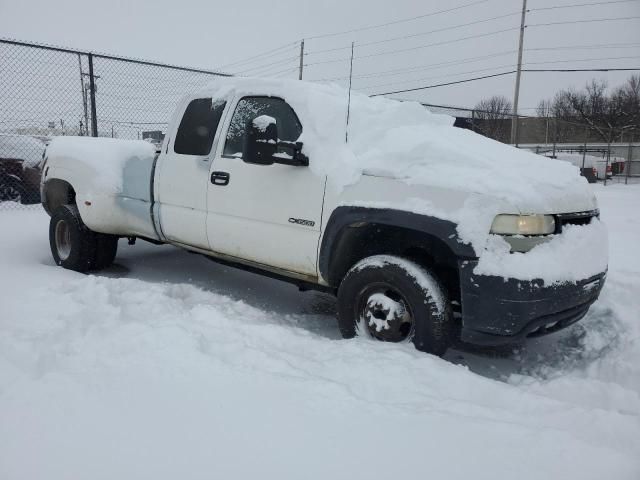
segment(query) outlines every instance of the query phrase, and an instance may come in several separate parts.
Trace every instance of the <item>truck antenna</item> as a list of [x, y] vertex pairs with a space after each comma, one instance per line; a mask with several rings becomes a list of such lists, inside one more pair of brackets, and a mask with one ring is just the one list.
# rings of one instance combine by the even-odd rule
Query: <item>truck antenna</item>
[[352, 40], [351, 49], [350, 67], [349, 82], [348, 97], [347, 112], [345, 132], [345, 143], [348, 143], [348, 130], [350, 111], [350, 105], [351, 91], [352, 83], [353, 63], [354, 47], [354, 43]]

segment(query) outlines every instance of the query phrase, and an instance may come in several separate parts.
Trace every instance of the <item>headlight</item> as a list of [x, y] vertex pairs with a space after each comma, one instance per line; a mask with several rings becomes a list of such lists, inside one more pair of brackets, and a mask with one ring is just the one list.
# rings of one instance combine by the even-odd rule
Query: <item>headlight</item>
[[516, 215], [502, 214], [496, 216], [491, 227], [491, 233], [503, 235], [542, 235], [555, 233], [555, 220], [553, 216], [549, 215]]

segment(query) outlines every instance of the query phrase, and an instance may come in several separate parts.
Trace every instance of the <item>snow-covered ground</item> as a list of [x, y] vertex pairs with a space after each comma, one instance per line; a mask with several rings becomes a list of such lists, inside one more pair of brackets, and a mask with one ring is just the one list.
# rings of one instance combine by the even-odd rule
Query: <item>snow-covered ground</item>
[[509, 355], [451, 350], [444, 360], [419, 353], [409, 345], [382, 344], [362, 339], [340, 340], [332, 298], [315, 292], [300, 293], [292, 286], [223, 267], [177, 249], [140, 244], [130, 247], [122, 240], [115, 266], [98, 275], [81, 275], [53, 266], [48, 244], [48, 217], [41, 211], [0, 211], [0, 479], [88, 479], [335, 478], [616, 479], [640, 479], [640, 185], [595, 186], [610, 237], [610, 273], [602, 296], [583, 321], [562, 333], [532, 341]]

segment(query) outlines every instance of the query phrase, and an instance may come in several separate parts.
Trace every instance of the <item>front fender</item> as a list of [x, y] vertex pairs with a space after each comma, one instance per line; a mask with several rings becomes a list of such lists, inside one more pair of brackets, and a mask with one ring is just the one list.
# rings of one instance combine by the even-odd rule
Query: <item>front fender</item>
[[321, 241], [318, 264], [319, 270], [322, 278], [332, 283], [331, 272], [332, 258], [336, 253], [341, 238], [347, 227], [362, 224], [374, 224], [386, 226], [403, 228], [427, 234], [438, 239], [448, 247], [454, 255], [460, 258], [475, 258], [476, 254], [472, 246], [460, 240], [457, 231], [457, 223], [430, 216], [415, 213], [387, 208], [373, 208], [353, 206], [340, 206], [333, 211], [328, 221]]

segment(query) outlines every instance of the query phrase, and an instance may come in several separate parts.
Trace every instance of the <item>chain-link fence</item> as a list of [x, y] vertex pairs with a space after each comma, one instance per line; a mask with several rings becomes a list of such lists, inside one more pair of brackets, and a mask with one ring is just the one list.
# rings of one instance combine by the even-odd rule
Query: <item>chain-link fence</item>
[[142, 139], [161, 144], [169, 118], [178, 99], [188, 91], [204, 86], [221, 73], [91, 53], [5, 40], [0, 40], [0, 208], [15, 208], [19, 206], [40, 203], [39, 185], [43, 153], [46, 145], [53, 137], [63, 135], [98, 136], [132, 139]]

